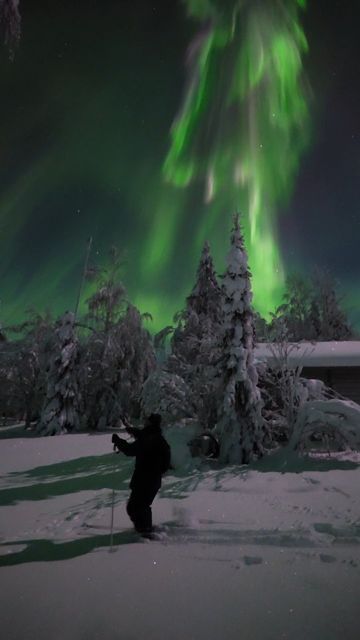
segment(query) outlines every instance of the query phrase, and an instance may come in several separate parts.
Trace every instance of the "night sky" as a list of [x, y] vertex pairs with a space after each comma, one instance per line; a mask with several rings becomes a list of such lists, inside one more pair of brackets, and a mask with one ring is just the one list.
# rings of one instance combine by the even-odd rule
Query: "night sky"
[[[155, 330], [169, 323], [191, 288], [203, 241], [209, 239], [219, 274], [223, 271], [232, 211], [224, 210], [209, 222], [209, 211], [203, 201], [203, 185], [200, 180], [184, 190], [165, 183], [161, 168], [169, 150], [171, 126], [183, 100], [186, 83], [185, 57], [187, 48], [199, 29], [199, 23], [188, 18], [181, 0], [85, 0], [54, 2], [24, 0], [21, 5], [23, 37], [13, 64], [2, 47], [0, 58], [1, 96], [0, 109], [0, 323], [4, 325], [22, 318], [27, 307], [51, 308], [56, 314], [75, 306], [88, 236], [93, 236], [92, 262], [105, 260], [108, 248], [114, 243], [125, 251], [123, 280], [133, 303], [153, 314]], [[307, 149], [302, 155], [291, 193], [277, 208], [275, 227], [278, 249], [286, 273], [299, 270], [308, 273], [316, 266], [329, 268], [339, 282], [353, 321], [360, 326], [360, 187], [360, 41], [358, 35], [360, 12], [357, 1], [310, 0], [307, 11], [301, 17], [310, 48], [303, 61], [309, 84], [310, 137]], [[262, 288], [258, 286], [254, 300], [262, 312], [268, 303], [261, 303]], [[263, 271], [263, 289], [269, 274]]]

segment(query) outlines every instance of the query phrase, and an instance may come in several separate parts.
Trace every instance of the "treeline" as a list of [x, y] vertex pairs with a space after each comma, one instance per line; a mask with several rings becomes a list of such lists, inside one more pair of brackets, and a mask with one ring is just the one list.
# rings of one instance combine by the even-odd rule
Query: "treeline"
[[259, 340], [272, 342], [276, 341], [279, 333], [285, 331], [289, 341], [296, 342], [307, 340], [314, 341], [350, 340], [355, 337], [355, 333], [342, 306], [342, 299], [338, 292], [337, 284], [331, 273], [324, 269], [317, 268], [310, 276], [295, 274], [290, 275], [287, 279], [283, 302], [271, 316], [271, 322], [267, 323], [258, 315], [256, 319], [257, 335]]
[[42, 314], [30, 310], [27, 320], [21, 324], [3, 329], [0, 347], [0, 412], [3, 417], [24, 418], [27, 428], [35, 421], [38, 433], [48, 434], [85, 429], [100, 430], [109, 425], [116, 426], [123, 413], [137, 418], [141, 412], [140, 399], [142, 385], [156, 365], [156, 359], [153, 338], [144, 327], [144, 317], [129, 301], [124, 287], [120, 279], [121, 259], [118, 251], [114, 247], [110, 252], [109, 264], [103, 269], [92, 268], [88, 270], [88, 275], [95, 279], [95, 291], [87, 301], [87, 313], [79, 319], [71, 312], [66, 312], [61, 318], [53, 319], [50, 313]]
[[87, 313], [80, 318], [70, 311], [57, 319], [31, 311], [24, 323], [2, 329], [0, 348], [0, 415], [7, 419], [24, 419], [27, 427], [33, 426], [41, 435], [82, 430], [102, 430], [109, 426], [120, 426], [123, 415], [134, 420], [151, 411], [160, 411], [168, 421], [194, 419], [203, 430], [216, 428], [229, 435], [239, 422], [248, 424], [242, 446], [247, 442], [245, 459], [261, 449], [261, 442], [267, 429], [261, 414], [262, 402], [258, 385], [258, 373], [253, 360], [254, 340], [349, 339], [352, 333], [338, 299], [333, 281], [328, 275], [317, 273], [312, 280], [306, 281], [298, 276], [289, 279], [284, 301], [268, 323], [253, 311], [249, 268], [239, 221], [235, 218], [226, 273], [218, 277], [215, 271], [209, 245], [205, 244], [197, 271], [195, 283], [182, 311], [175, 316], [173, 324], [154, 336], [144, 327], [144, 320], [150, 319], [131, 304], [120, 278], [121, 262], [119, 252], [112, 248], [108, 268], [87, 270], [95, 280], [95, 292], [87, 301]]

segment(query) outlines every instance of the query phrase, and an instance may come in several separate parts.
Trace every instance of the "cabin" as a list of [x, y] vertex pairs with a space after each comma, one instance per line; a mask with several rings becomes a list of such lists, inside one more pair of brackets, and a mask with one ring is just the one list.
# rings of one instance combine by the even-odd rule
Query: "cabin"
[[[343, 396], [355, 402], [360, 404], [360, 341], [344, 341], [334, 342], [302, 342], [290, 346], [290, 354], [288, 359], [290, 367], [302, 366], [301, 375], [306, 378], [322, 380], [325, 384]], [[255, 360], [271, 362], [275, 359], [271, 347], [268, 343], [257, 343], [255, 350]]]

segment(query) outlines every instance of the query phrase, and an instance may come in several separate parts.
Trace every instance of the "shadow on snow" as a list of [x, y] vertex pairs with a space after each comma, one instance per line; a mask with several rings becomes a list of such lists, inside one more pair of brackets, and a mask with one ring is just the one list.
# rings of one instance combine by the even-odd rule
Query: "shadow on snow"
[[[110, 543], [110, 535], [108, 534], [98, 535], [60, 543], [44, 539], [30, 540], [3, 543], [1, 547], [27, 544], [26, 548], [21, 551], [0, 556], [0, 566], [11, 566], [33, 562], [48, 562], [72, 559], [79, 556], [85, 555], [97, 549], [101, 548], [108, 547]], [[142, 540], [131, 530], [113, 534], [113, 545], [118, 546], [135, 543]]]
[[[0, 506], [12, 505], [20, 501], [38, 501], [61, 495], [76, 493], [82, 491], [94, 491], [102, 489], [110, 489], [123, 490], [127, 488], [130, 475], [131, 463], [124, 461], [115, 467], [113, 453], [100, 456], [87, 457], [35, 468], [25, 472], [14, 472], [6, 475], [5, 480], [14, 482], [17, 486], [0, 489]], [[30, 481], [36, 481], [30, 484], [26, 483]]]

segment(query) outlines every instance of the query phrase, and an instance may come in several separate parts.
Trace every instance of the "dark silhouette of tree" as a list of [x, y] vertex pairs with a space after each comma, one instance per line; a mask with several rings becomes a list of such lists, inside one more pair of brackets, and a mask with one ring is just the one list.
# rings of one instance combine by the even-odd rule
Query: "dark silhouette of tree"
[[0, 0], [0, 28], [5, 46], [8, 48], [10, 59], [13, 60], [15, 53], [15, 51], [19, 43], [21, 34], [21, 18], [19, 10], [19, 0]]
[[203, 248], [197, 272], [196, 281], [191, 293], [187, 298], [185, 310], [178, 315], [178, 325], [171, 340], [172, 354], [168, 362], [168, 368], [176, 374], [182, 377], [188, 386], [192, 397], [192, 403], [196, 408], [196, 415], [202, 428], [213, 428], [217, 420], [217, 400], [216, 396], [218, 380], [216, 374], [216, 364], [219, 359], [220, 339], [220, 328], [222, 315], [221, 306], [221, 290], [218, 283], [208, 242]]
[[328, 271], [321, 269], [316, 269], [312, 276], [308, 278], [299, 274], [294, 274], [288, 277], [284, 297], [284, 301], [272, 316], [268, 334], [270, 341], [277, 335], [279, 324], [285, 324], [289, 341], [295, 342], [305, 340], [329, 341], [334, 340], [350, 340], [353, 336], [353, 331], [345, 313], [341, 306], [342, 301], [338, 294], [335, 280]]
[[10, 414], [15, 413], [18, 418], [25, 417], [25, 428], [30, 427], [32, 421], [38, 419], [41, 411], [45, 390], [45, 372], [53, 339], [53, 322], [50, 313], [40, 314], [33, 310], [29, 310], [27, 320], [19, 325], [7, 327], [6, 331], [8, 335], [12, 335], [17, 338], [2, 343], [0, 354], [0, 382], [6, 392], [2, 405], [5, 412], [10, 408]]
[[109, 264], [107, 268], [97, 269], [92, 268], [91, 272], [95, 277], [96, 290], [88, 300], [88, 312], [86, 320], [92, 330], [83, 347], [82, 367], [84, 415], [87, 426], [93, 429], [102, 429], [109, 425], [117, 424], [125, 413], [137, 418], [140, 413], [140, 400], [142, 385], [156, 364], [155, 354], [151, 336], [143, 327], [143, 322], [147, 314], [141, 314], [127, 299], [126, 291], [120, 279], [123, 259], [117, 248], [113, 247], [110, 252]]

